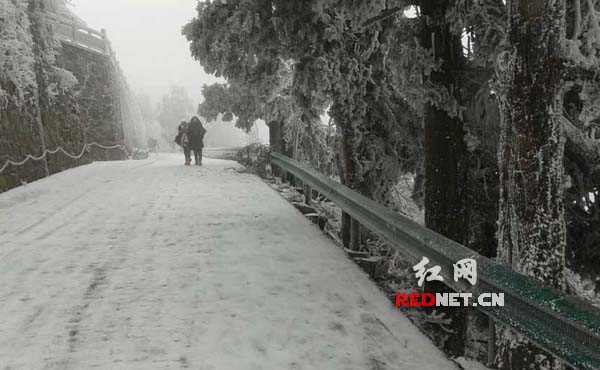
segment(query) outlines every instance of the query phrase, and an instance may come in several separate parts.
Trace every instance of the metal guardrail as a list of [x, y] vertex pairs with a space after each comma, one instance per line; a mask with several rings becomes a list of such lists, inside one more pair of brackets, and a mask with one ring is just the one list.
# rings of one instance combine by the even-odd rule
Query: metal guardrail
[[[482, 293], [504, 293], [504, 307], [476, 307], [481, 311], [503, 324], [512, 328], [540, 347], [578, 369], [600, 370], [600, 310], [577, 297], [564, 294], [543, 286], [533, 279], [515, 272], [506, 266], [482, 256], [471, 250], [406, 218], [300, 163], [280, 154], [272, 153], [272, 164], [297, 177], [300, 181], [334, 202], [354, 219], [389, 242], [391, 246], [408, 258], [418, 262], [426, 255], [432, 264], [441, 266], [444, 283], [458, 292], [472, 292], [474, 297]], [[474, 258], [478, 265], [478, 283], [474, 287], [461, 280], [455, 282], [452, 274], [453, 264], [464, 258]]]

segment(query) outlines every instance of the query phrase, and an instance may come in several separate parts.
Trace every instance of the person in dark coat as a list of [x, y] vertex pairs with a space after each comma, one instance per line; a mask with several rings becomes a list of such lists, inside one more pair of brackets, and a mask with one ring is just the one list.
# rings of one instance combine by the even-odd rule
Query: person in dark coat
[[174, 141], [183, 148], [184, 153], [185, 157], [185, 165], [187, 166], [191, 164], [190, 140], [189, 139], [189, 124], [183, 120], [178, 127], [178, 133]]
[[188, 126], [189, 147], [194, 153], [195, 165], [202, 166], [202, 156], [203, 142], [206, 131], [203, 126], [199, 118], [194, 116], [191, 120]]

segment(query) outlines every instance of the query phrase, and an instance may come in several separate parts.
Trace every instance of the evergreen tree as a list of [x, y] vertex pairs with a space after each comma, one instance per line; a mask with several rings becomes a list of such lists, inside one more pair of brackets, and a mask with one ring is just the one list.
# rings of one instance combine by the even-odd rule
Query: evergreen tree
[[[498, 257], [523, 273], [565, 290], [565, 248], [572, 248], [568, 256], [592, 272], [600, 239], [597, 202], [600, 156], [600, 145], [585, 133], [599, 122], [597, 80], [600, 31], [595, 3], [582, 1], [514, 0], [409, 1], [312, 0], [303, 2], [250, 0], [199, 2], [197, 17], [184, 28], [192, 53], [208, 72], [225, 78], [226, 83], [204, 87], [205, 101], [199, 109], [207, 117], [236, 118], [238, 127], [248, 129], [259, 118], [269, 123], [275, 149], [320, 167], [324, 158], [338, 165], [340, 182], [381, 203], [395, 208], [393, 193], [400, 176], [407, 173], [416, 174], [414, 199], [425, 208], [427, 226], [487, 256]], [[512, 351], [506, 345], [508, 336], [501, 333], [499, 357], [505, 367], [537, 363], [530, 346], [518, 346]], [[457, 321], [456, 337], [444, 348], [452, 354], [463, 354], [465, 324]], [[323, 132], [317, 118], [327, 109], [336, 132]], [[563, 182], [565, 164], [571, 181]]]
[[182, 87], [173, 85], [171, 88], [169, 93], [164, 95], [158, 105], [157, 110], [157, 117], [161, 130], [161, 134], [163, 138], [170, 146], [173, 150], [175, 147], [174, 138], [177, 133], [177, 128], [182, 121], [189, 121], [194, 113], [193, 103], [186, 90]]

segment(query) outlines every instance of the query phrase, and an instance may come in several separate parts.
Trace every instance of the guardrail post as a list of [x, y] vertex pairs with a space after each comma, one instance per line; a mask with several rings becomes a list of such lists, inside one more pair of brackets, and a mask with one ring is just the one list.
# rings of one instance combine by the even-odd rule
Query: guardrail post
[[487, 366], [491, 368], [494, 366], [496, 353], [496, 345], [495, 324], [492, 318], [488, 316], [488, 335], [487, 358]]
[[287, 181], [292, 187], [296, 187], [298, 184], [298, 182], [296, 178], [293, 174], [286, 172], [287, 177]]
[[351, 228], [350, 245], [350, 249], [354, 251], [357, 251], [361, 249], [361, 240], [360, 223], [352, 217], [351, 222]]
[[312, 187], [311, 189], [310, 185], [305, 185], [305, 203], [308, 205], [310, 205], [312, 198]]

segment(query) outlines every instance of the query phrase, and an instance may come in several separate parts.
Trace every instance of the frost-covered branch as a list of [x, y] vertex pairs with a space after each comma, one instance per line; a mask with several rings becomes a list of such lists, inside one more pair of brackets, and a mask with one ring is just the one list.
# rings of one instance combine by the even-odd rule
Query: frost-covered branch
[[566, 150], [580, 158], [592, 169], [600, 169], [600, 141], [593, 139], [588, 136], [580, 129], [575, 126], [570, 120], [563, 116], [562, 116], [561, 121], [564, 132], [567, 139], [566, 146]]

